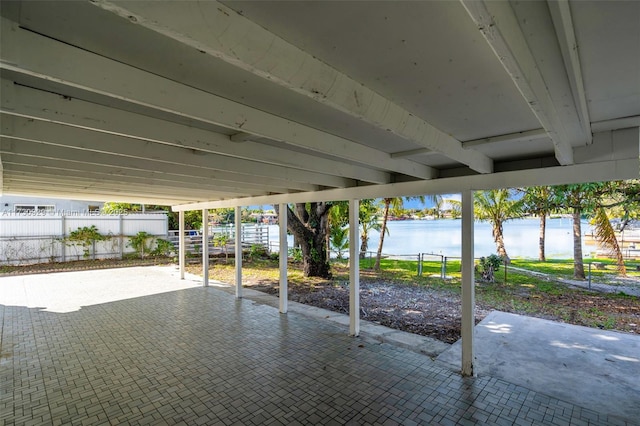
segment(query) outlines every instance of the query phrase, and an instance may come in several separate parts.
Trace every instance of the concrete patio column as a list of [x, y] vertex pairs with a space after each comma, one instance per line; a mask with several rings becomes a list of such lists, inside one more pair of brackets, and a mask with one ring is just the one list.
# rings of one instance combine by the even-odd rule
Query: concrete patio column
[[287, 232], [287, 204], [281, 203], [279, 206], [279, 259], [280, 274], [279, 291], [279, 309], [280, 313], [287, 313], [288, 307], [288, 289], [287, 266], [288, 253]]
[[350, 294], [349, 305], [350, 325], [349, 334], [354, 337], [359, 335], [360, 329], [360, 318], [359, 313], [360, 309], [359, 286], [359, 200], [353, 199], [349, 201], [349, 280]]
[[185, 228], [185, 211], [179, 211], [179, 253], [178, 251], [179, 261], [180, 279], [183, 280], [185, 273], [185, 234], [184, 236]]
[[202, 240], [202, 252], [203, 286], [209, 286], [209, 249], [208, 251], [209, 244], [208, 242], [209, 238], [208, 209], [202, 209], [202, 221], [203, 225]]
[[462, 350], [462, 369], [461, 371], [463, 376], [474, 376], [474, 338], [475, 316], [474, 253], [474, 223], [473, 200], [473, 191], [465, 189], [462, 193], [462, 257], [461, 261], [462, 271], [462, 321], [461, 328]]
[[241, 212], [241, 207], [236, 205], [235, 210], [235, 260], [236, 292], [236, 298], [242, 298], [242, 235]]

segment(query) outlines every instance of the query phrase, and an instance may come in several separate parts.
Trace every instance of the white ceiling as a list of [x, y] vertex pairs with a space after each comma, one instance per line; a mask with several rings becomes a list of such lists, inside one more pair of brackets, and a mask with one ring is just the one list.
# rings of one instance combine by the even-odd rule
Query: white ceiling
[[473, 0], [405, 2], [377, 1], [222, 1], [153, 2], [96, 0], [92, 1], [1, 1], [1, 90], [0, 191], [7, 193], [180, 205], [207, 202], [212, 206], [319, 198], [400, 195], [487, 187], [637, 177], [640, 116], [640, 2], [595, 1], [503, 2]]

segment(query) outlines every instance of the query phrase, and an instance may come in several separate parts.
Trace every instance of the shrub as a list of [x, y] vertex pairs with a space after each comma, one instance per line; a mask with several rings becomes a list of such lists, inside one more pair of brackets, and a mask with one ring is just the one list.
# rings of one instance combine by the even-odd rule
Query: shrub
[[151, 244], [147, 245], [147, 241], [152, 240], [156, 237], [144, 231], [140, 231], [134, 236], [130, 237], [129, 241], [128, 246], [134, 248], [135, 251], [139, 253], [141, 258], [145, 258], [147, 254], [152, 253], [150, 248]]
[[74, 244], [80, 244], [83, 248], [83, 257], [87, 260], [92, 254], [95, 259], [95, 241], [103, 241], [108, 238], [100, 233], [95, 225], [91, 225], [90, 227], [80, 227], [68, 235], [65, 240]]
[[168, 256], [176, 250], [172, 242], [162, 239], [157, 239], [155, 248], [152, 252], [153, 255], [160, 256]]
[[485, 257], [480, 257], [479, 263], [476, 267], [476, 271], [481, 274], [481, 281], [488, 282], [494, 282], [494, 273], [499, 270], [500, 265], [503, 263], [503, 258], [495, 254]]

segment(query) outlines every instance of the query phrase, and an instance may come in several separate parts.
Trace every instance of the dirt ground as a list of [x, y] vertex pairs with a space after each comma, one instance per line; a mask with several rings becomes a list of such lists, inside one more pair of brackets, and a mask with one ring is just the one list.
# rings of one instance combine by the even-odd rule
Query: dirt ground
[[[459, 339], [461, 318], [460, 311], [461, 301], [458, 295], [440, 292], [416, 285], [396, 284], [372, 281], [363, 281], [360, 286], [360, 295], [361, 319], [381, 324], [388, 327], [435, 338], [447, 343], [453, 343]], [[332, 283], [306, 286], [297, 285], [289, 286], [289, 300], [347, 314], [349, 310], [349, 289], [347, 284], [337, 286]], [[250, 286], [251, 288], [277, 295], [278, 287], [272, 284], [263, 283]], [[490, 311], [482, 309], [476, 309], [476, 323], [480, 322]]]

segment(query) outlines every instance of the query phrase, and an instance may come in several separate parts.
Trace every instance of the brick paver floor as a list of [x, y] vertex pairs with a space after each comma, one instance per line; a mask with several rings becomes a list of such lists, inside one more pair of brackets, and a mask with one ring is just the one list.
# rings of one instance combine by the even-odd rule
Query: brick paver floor
[[22, 306], [0, 305], [2, 328], [2, 349], [0, 361], [0, 424], [74, 424], [83, 425], [106, 424], [270, 425], [321, 424], [424, 425], [483, 424], [524, 425], [552, 424], [556, 425], [629, 424], [633, 421], [607, 416], [491, 377], [465, 378], [434, 363], [429, 357], [386, 344], [377, 344], [348, 336], [344, 327], [293, 313], [281, 315], [272, 307], [237, 298], [218, 289], [196, 287], [82, 307], [76, 311], [60, 313]]

